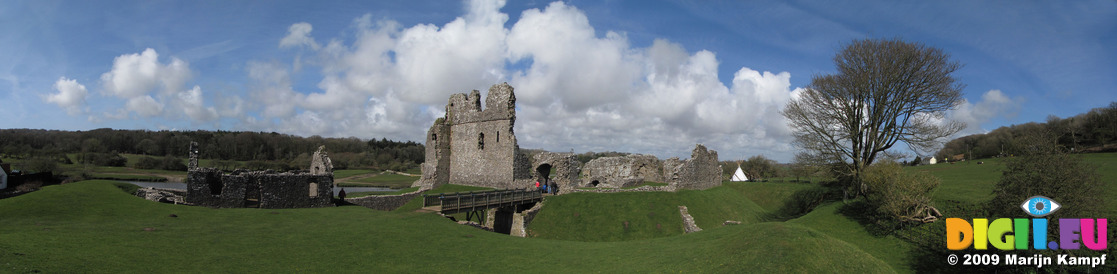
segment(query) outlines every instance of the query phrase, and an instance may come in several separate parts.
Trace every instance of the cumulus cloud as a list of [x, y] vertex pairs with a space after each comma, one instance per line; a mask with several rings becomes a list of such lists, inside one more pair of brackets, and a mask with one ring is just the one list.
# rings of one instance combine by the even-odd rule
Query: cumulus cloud
[[134, 112], [143, 117], [152, 117], [162, 113], [164, 106], [163, 104], [157, 101], [152, 97], [148, 95], [144, 95], [142, 96], [134, 97], [128, 100], [126, 104], [126, 109], [130, 111]]
[[255, 83], [248, 109], [255, 109], [272, 122], [249, 119], [253, 125], [303, 135], [382, 137], [422, 140], [430, 123], [442, 113], [449, 94], [481, 89], [506, 80], [515, 87], [518, 107], [517, 136], [522, 146], [555, 150], [613, 150], [656, 154], [662, 156], [688, 156], [694, 142], [722, 151], [723, 158], [741, 158], [757, 154], [787, 154], [789, 133], [784, 119], [778, 112], [791, 96], [790, 75], [739, 68], [728, 86], [718, 78], [719, 61], [713, 52], [701, 50], [692, 53], [679, 44], [658, 38], [650, 47], [633, 47], [624, 33], [595, 30], [582, 10], [557, 1], [544, 8], [527, 10], [507, 29], [509, 15], [499, 12], [505, 1], [467, 1], [464, 15], [442, 25], [421, 24], [405, 28], [391, 19], [375, 21], [368, 15], [353, 19], [353, 37], [335, 37], [319, 48], [309, 34], [313, 27], [308, 23], [293, 24], [280, 42], [280, 48], [295, 47], [312, 52], [313, 60], [305, 63], [321, 66], [322, 77], [315, 91], [296, 91], [291, 88], [291, 76], [285, 64], [250, 62], [246, 68]]
[[981, 96], [981, 100], [977, 103], [966, 100], [955, 109], [947, 113], [946, 117], [953, 120], [966, 123], [967, 127], [955, 136], [963, 136], [972, 134], [989, 132], [981, 126], [995, 118], [1010, 118], [1015, 116], [1019, 110], [1023, 102], [1023, 98], [1013, 98], [1005, 94], [1000, 90], [995, 89], [988, 91]]
[[[101, 75], [104, 88], [104, 94], [125, 100], [124, 110], [133, 112], [144, 118], [160, 116], [175, 119], [186, 119], [197, 122], [211, 121], [220, 117], [215, 107], [206, 106], [201, 87], [196, 85], [188, 90], [184, 88], [185, 83], [191, 79], [193, 75], [188, 63], [172, 56], [167, 64], [160, 62], [158, 53], [154, 49], [148, 48], [141, 53], [125, 54], [115, 58], [111, 70]], [[107, 112], [102, 116], [109, 119], [122, 119], [128, 117], [127, 113], [117, 112]]]
[[80, 112], [86, 101], [88, 94], [88, 92], [85, 86], [72, 79], [68, 79], [64, 77], [60, 77], [54, 84], [54, 89], [58, 91], [58, 93], [48, 95], [45, 99], [47, 102], [56, 104], [65, 109], [66, 109], [69, 114], [74, 115]]
[[173, 91], [179, 88], [191, 77], [191, 73], [186, 62], [176, 58], [171, 58], [170, 64], [163, 64], [158, 61], [158, 52], [148, 47], [142, 53], [121, 55], [115, 58], [111, 71], [102, 74], [101, 79], [104, 84], [105, 91], [112, 95], [122, 98], [132, 98], [142, 96], [158, 90]]
[[288, 29], [287, 36], [281, 39], [279, 44], [280, 48], [304, 46], [316, 50], [320, 48], [319, 44], [312, 38], [309, 35], [313, 29], [311, 24], [304, 22], [300, 22], [291, 25]]
[[[97, 110], [101, 115], [88, 117], [88, 121], [101, 122], [105, 119], [117, 120], [130, 118], [133, 113], [144, 118], [162, 118], [188, 120], [192, 122], [203, 122], [215, 120], [223, 115], [212, 105], [206, 105], [205, 94], [200, 86], [196, 85], [189, 89], [183, 87], [194, 76], [188, 63], [172, 56], [166, 63], [160, 61], [158, 53], [154, 49], [148, 48], [139, 53], [124, 54], [114, 58], [111, 69], [101, 75], [102, 87], [100, 94], [105, 97], [97, 106], [108, 110]], [[74, 115], [89, 111], [89, 106], [85, 106], [89, 93], [86, 87], [75, 80], [62, 77], [53, 86], [58, 93], [45, 95], [45, 100], [66, 109], [69, 114]], [[240, 98], [228, 98], [229, 102], [238, 102]]]

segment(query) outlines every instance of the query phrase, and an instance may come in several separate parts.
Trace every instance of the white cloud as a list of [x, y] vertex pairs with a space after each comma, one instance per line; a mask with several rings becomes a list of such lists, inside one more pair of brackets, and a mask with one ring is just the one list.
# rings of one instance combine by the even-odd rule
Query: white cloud
[[127, 54], [116, 57], [111, 71], [102, 74], [101, 79], [104, 84], [105, 91], [114, 96], [127, 99], [147, 95], [160, 89], [167, 92], [172, 92], [178, 89], [191, 77], [191, 73], [186, 62], [172, 56], [170, 64], [161, 64], [158, 60], [158, 53], [154, 50], [149, 48], [138, 54]]
[[161, 114], [163, 111], [164, 105], [148, 95], [144, 95], [142, 96], [134, 97], [128, 100], [126, 104], [126, 109], [136, 113], [143, 117], [152, 117]]
[[48, 95], [45, 99], [47, 102], [54, 103], [67, 110], [68, 114], [75, 115], [81, 111], [81, 107], [85, 104], [88, 92], [85, 86], [72, 79], [68, 79], [64, 77], [60, 77], [58, 81], [55, 82], [54, 89], [58, 91], [58, 93]]
[[637, 53], [632, 51], [625, 36], [614, 32], [607, 32], [604, 37], [598, 38], [584, 13], [561, 2], [553, 2], [543, 11], [535, 9], [524, 11], [509, 33], [507, 42], [510, 61], [517, 62], [530, 58], [532, 65], [525, 71], [514, 72], [510, 83], [520, 91], [517, 95], [523, 97], [526, 104], [542, 106], [555, 102], [580, 111], [596, 105], [618, 102], [626, 98], [626, 92], [632, 90], [632, 85], [640, 80], [642, 66]]
[[312, 25], [306, 22], [300, 22], [291, 25], [288, 29], [288, 35], [281, 39], [279, 44], [280, 48], [296, 47], [301, 46], [305, 46], [315, 50], [319, 50], [320, 46], [314, 39], [309, 36], [310, 32], [313, 30]]
[[194, 86], [192, 89], [181, 92], [177, 94], [178, 100], [175, 101], [187, 116], [194, 121], [208, 121], [218, 118], [218, 111], [213, 107], [208, 107], [204, 106], [204, 102], [201, 90], [199, 86]]
[[285, 68], [281, 65], [273, 63], [248, 62], [247, 67], [249, 76], [255, 83], [249, 96], [251, 97], [255, 108], [262, 109], [262, 116], [267, 117], [289, 117], [295, 114], [295, 108], [304, 97], [303, 95], [294, 91], [291, 86], [291, 82], [289, 74]]
[[541, 10], [527, 10], [507, 29], [508, 15], [500, 12], [504, 1], [467, 1], [465, 14], [443, 25], [421, 24], [405, 28], [390, 20], [375, 21], [368, 15], [353, 19], [354, 37], [334, 37], [322, 47], [314, 46], [309, 22], [292, 25], [279, 47], [305, 46], [318, 54], [296, 56], [298, 64], [320, 66], [323, 77], [317, 84], [318, 92], [293, 91], [288, 66], [277, 63], [250, 62], [246, 68], [254, 83], [246, 109], [258, 110], [266, 120], [244, 119], [250, 126], [303, 135], [379, 137], [422, 140], [432, 120], [443, 114], [448, 95], [474, 89], [485, 90], [491, 85], [506, 81], [516, 87], [518, 117], [516, 131], [522, 146], [558, 150], [610, 150], [649, 153], [665, 156], [688, 156], [694, 142], [722, 151], [723, 158], [741, 158], [757, 154], [790, 154], [786, 121], [778, 112], [792, 94], [788, 73], [770, 73], [740, 67], [729, 87], [718, 79], [719, 61], [713, 52], [702, 50], [692, 53], [676, 43], [660, 39], [647, 48], [632, 47], [624, 33], [606, 31], [599, 36], [583, 11], [558, 1]]
[[955, 109], [947, 113], [946, 118], [966, 123], [967, 127], [955, 136], [962, 136], [990, 131], [981, 126], [995, 118], [1010, 118], [1015, 116], [1023, 103], [1022, 98], [1012, 98], [1005, 94], [1000, 90], [995, 89], [988, 91], [981, 96], [981, 101], [974, 103], [966, 100]]
[[501, 80], [504, 60], [506, 30], [503, 26], [508, 19], [507, 15], [499, 12], [505, 1], [474, 1], [469, 3], [468, 14], [451, 21], [440, 28], [434, 25], [418, 25], [401, 31], [395, 50], [396, 65], [400, 78], [397, 93], [401, 98], [409, 101], [430, 104], [445, 102], [445, 98], [440, 97], [451, 92], [459, 92], [463, 89], [474, 88], [481, 88]]

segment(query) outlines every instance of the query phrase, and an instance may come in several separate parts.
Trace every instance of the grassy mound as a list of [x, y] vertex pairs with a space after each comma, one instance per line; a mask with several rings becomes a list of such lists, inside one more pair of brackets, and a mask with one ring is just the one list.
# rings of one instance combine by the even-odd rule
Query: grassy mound
[[804, 216], [788, 221], [787, 223], [801, 225], [821, 232], [855, 246], [890, 265], [899, 272], [917, 272], [911, 268], [910, 262], [913, 245], [903, 240], [893, 236], [877, 235], [867, 230], [865, 224], [860, 223], [857, 219], [849, 216], [856, 212], [842, 212], [842, 208], [846, 205], [842, 202], [834, 202], [819, 207]]
[[648, 240], [597, 243], [510, 237], [455, 224], [431, 214], [401, 214], [377, 211], [355, 206], [312, 209], [215, 209], [155, 203], [129, 196], [108, 181], [89, 181], [79, 183], [47, 187], [37, 192], [0, 201], [0, 272], [262, 272], [367, 272], [370, 268], [380, 272], [523, 272], [558, 271], [589, 272], [850, 272], [863, 273], [890, 272], [888, 265], [846, 243], [799, 225], [772, 223], [733, 226], [686, 235]]
[[[528, 227], [530, 235], [541, 238], [583, 241], [622, 241], [663, 237], [681, 234], [683, 225], [677, 206], [686, 206], [700, 228], [707, 229], [719, 227], [727, 220], [739, 221], [743, 223], [755, 223], [768, 220], [777, 215], [800, 191], [821, 188], [812, 184], [733, 182], [726, 182], [721, 186], [702, 191], [684, 190], [677, 192], [578, 193], [546, 198], [544, 207]], [[754, 202], [753, 198], [762, 201], [762, 205]]]

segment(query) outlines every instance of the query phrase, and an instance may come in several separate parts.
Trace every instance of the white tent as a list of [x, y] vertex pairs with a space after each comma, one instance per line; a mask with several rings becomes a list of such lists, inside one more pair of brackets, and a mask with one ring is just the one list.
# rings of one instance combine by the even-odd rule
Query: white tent
[[743, 171], [739, 166], [731, 178], [730, 181], [741, 182], [746, 181], [748, 180]]
[[931, 157], [928, 162], [929, 162], [930, 165], [933, 165], [937, 163], [937, 161], [935, 157]]

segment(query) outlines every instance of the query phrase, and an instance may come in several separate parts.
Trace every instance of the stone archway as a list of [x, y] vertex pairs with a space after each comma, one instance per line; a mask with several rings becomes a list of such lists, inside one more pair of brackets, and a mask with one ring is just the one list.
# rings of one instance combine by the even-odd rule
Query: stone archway
[[541, 164], [535, 168], [535, 176], [538, 181], [545, 184], [550, 183], [551, 179], [551, 172], [553, 167], [549, 164], [545, 163]]

